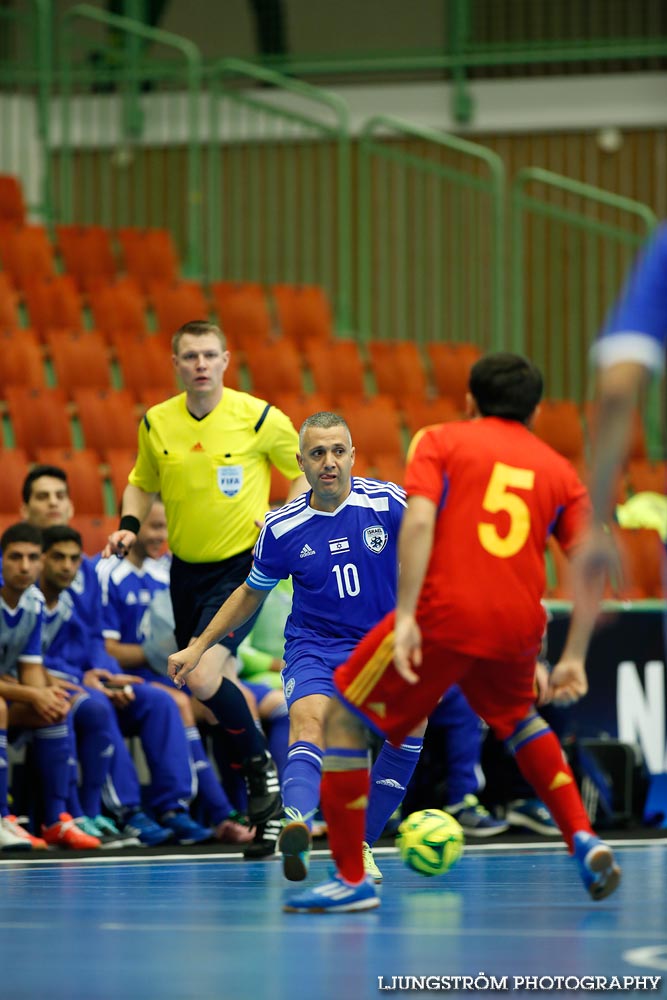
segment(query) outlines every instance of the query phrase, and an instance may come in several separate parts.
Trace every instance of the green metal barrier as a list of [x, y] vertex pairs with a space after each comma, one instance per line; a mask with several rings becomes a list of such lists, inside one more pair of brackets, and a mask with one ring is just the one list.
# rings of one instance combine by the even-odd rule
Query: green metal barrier
[[471, 341], [486, 349], [499, 349], [504, 343], [504, 277], [503, 273], [505, 180], [502, 160], [489, 149], [447, 134], [419, 128], [390, 117], [378, 116], [366, 122], [359, 145], [359, 256], [358, 309], [360, 333], [364, 338], [413, 339], [421, 344], [436, 340]]
[[[554, 398], [573, 398], [582, 404], [592, 389], [588, 360], [590, 346], [601, 327], [606, 313], [620, 291], [626, 273], [641, 246], [656, 224], [656, 217], [648, 206], [540, 168], [527, 168], [519, 172], [511, 188], [511, 342], [514, 349], [526, 352], [545, 372], [545, 395]], [[647, 404], [645, 418], [649, 448], [654, 457], [662, 457], [661, 410], [659, 387], [655, 387]]]
[[212, 278], [315, 284], [323, 286], [336, 308], [337, 325], [345, 330], [350, 324], [351, 242], [349, 123], [347, 104], [334, 95], [260, 67], [232, 59], [221, 60], [207, 74], [209, 133], [206, 145], [208, 275]]

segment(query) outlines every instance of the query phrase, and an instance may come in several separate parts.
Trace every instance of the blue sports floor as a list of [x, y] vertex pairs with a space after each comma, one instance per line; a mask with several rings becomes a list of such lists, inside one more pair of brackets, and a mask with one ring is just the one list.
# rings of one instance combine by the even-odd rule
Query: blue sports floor
[[[280, 911], [285, 896], [326, 876], [329, 864], [323, 852], [314, 853], [309, 881], [295, 887], [284, 882], [278, 859], [249, 863], [232, 854], [136, 859], [0, 860], [0, 995], [8, 1000], [257, 1000], [354, 1000], [408, 992], [389, 988], [397, 976], [508, 976], [507, 991], [448, 990], [449, 996], [584, 996], [584, 991], [521, 989], [513, 983], [518, 976], [663, 976], [656, 995], [667, 997], [667, 841], [626, 841], [614, 842], [625, 875], [618, 893], [597, 905], [588, 898], [562, 845], [469, 845], [460, 863], [442, 878], [426, 879], [405, 869], [394, 849], [379, 850], [377, 858], [385, 875], [381, 908], [363, 914], [289, 915]], [[625, 991], [620, 996], [646, 996], [642, 991]]]

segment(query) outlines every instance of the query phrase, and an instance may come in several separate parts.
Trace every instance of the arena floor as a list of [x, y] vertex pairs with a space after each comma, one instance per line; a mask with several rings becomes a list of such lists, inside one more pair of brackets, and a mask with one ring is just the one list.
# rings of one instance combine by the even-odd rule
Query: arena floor
[[[444, 991], [443, 977], [472, 977], [482, 989], [449, 979], [448, 995], [576, 996], [588, 991], [585, 977], [604, 977], [614, 990], [613, 977], [640, 977], [623, 997], [667, 990], [667, 836], [662, 832], [651, 837], [611, 836], [625, 875], [618, 893], [596, 905], [588, 898], [561, 841], [501, 842], [468, 845], [461, 861], [445, 876], [428, 879], [406, 870], [393, 847], [380, 847], [376, 856], [385, 875], [380, 909], [358, 914], [299, 915], [282, 913], [283, 900], [300, 887], [285, 883], [278, 859], [246, 863], [230, 849], [77, 857], [55, 852], [22, 860], [5, 856], [0, 861], [1, 990], [8, 1000], [195, 1000], [362, 1000], [387, 993]], [[328, 875], [328, 852], [314, 851], [308, 885]], [[644, 977], [662, 977], [655, 990], [641, 988]]]

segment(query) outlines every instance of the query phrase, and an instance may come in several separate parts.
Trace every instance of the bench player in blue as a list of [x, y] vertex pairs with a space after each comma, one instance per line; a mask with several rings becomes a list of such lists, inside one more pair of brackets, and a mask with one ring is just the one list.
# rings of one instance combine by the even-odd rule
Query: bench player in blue
[[[333, 670], [342, 663], [372, 623], [379, 621], [395, 601], [398, 571], [396, 543], [406, 503], [403, 490], [395, 484], [353, 477], [354, 450], [349, 429], [342, 417], [327, 411], [310, 416], [300, 428], [298, 461], [311, 489], [276, 511], [268, 514], [255, 547], [253, 565], [245, 582], [226, 601], [193, 645], [169, 657], [169, 673], [180, 687], [192, 673], [206, 668], [200, 657], [209, 646], [250, 618], [279, 580], [291, 575], [294, 588], [293, 607], [286, 626], [283, 683], [290, 716], [290, 744], [282, 788], [287, 821], [278, 840], [287, 879], [297, 881], [306, 878], [311, 841], [310, 826], [318, 803], [323, 753], [323, 717], [333, 691]], [[366, 842], [374, 841], [402, 799], [418, 759], [422, 738], [409, 736], [399, 748], [385, 743], [374, 765]], [[368, 871], [378, 882], [382, 877], [367, 846], [365, 859]]]

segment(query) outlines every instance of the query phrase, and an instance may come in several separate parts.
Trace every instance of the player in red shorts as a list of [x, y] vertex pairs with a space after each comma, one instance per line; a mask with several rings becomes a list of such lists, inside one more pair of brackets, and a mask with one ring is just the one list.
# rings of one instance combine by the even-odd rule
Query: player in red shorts
[[[380, 905], [376, 888], [364, 875], [362, 852], [365, 804], [369, 789], [365, 726], [397, 742], [432, 711], [445, 690], [457, 682], [470, 704], [514, 754], [521, 771], [549, 809], [579, 867], [581, 878], [594, 900], [606, 897], [617, 887], [621, 875], [610, 848], [595, 836], [558, 740], [535, 708], [534, 675], [546, 615], [540, 602], [545, 588], [544, 549], [551, 533], [570, 556], [591, 516], [588, 495], [571, 464], [533, 434], [529, 427], [542, 394], [542, 376], [537, 368], [519, 355], [500, 353], [484, 357], [471, 368], [468, 408], [472, 420], [429, 427], [418, 433], [410, 449], [406, 478], [408, 505], [399, 536], [400, 577], [397, 607], [366, 636], [334, 676], [339, 698], [332, 700], [327, 720], [321, 800], [337, 871], [335, 878], [285, 903], [288, 912], [358, 911]], [[574, 611], [563, 655], [550, 676], [550, 693], [553, 703], [571, 704], [587, 692], [584, 660], [594, 618]]]

